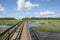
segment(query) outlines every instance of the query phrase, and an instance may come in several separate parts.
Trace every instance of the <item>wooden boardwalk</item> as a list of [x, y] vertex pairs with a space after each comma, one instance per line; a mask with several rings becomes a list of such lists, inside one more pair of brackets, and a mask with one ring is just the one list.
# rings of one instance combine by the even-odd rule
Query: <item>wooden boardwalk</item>
[[[27, 22], [26, 21], [21, 24], [20, 27], [18, 27], [18, 28], [11, 39], [11, 40], [32, 40], [28, 27], [27, 27]], [[22, 28], [23, 27], [22, 33], [21, 33], [21, 37], [20, 38], [18, 38], [18, 36], [17, 36], [20, 31], [20, 28]], [[19, 39], [16, 39], [16, 37]], [[24, 27], [23, 26], [24, 26]]]
[[25, 22], [24, 25], [23, 31], [21, 37], [21, 39], [19, 40], [32, 40], [31, 37], [29, 30], [27, 26], [27, 22]]

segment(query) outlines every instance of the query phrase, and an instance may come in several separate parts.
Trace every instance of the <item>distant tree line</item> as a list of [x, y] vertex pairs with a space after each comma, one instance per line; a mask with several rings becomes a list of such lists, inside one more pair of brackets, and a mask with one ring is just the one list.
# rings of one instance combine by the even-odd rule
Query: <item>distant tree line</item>
[[60, 20], [60, 18], [42, 18], [30, 17], [32, 18], [25, 17], [27, 18], [22, 18], [22, 20]]
[[0, 18], [0, 20], [16, 20], [16, 18]]

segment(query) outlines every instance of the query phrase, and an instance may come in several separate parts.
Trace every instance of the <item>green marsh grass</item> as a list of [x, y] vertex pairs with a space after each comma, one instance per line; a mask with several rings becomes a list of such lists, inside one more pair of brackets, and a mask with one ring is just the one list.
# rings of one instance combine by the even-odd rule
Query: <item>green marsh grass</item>
[[[41, 23], [36, 27], [36, 28], [41, 31], [53, 31], [60, 32], [60, 20], [41, 20], [37, 21]], [[49, 22], [48, 23], [46, 26], [45, 22]], [[45, 24], [42, 24], [43, 23]]]
[[22, 20], [0, 20], [0, 24], [14, 24]]

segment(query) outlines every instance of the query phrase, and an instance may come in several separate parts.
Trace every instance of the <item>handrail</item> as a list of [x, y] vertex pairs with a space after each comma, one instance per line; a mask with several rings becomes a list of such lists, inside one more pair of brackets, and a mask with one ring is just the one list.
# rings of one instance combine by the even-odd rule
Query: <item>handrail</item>
[[17, 25], [17, 27], [11, 32], [8, 36], [11, 34], [12, 34], [13, 31], [15, 31], [15, 29], [24, 21], [20, 21], [22, 22], [19, 22], [9, 28], [1, 33], [0, 32], [0, 37], [7, 33], [8, 31], [12, 29]]
[[16, 39], [20, 40], [23, 29], [24, 25], [23, 23], [23, 27], [22, 25], [20, 29], [19, 30], [21, 31], [19, 31], [17, 36], [16, 36], [15, 40], [18, 40]]
[[20, 22], [15, 29], [6, 37], [6, 40], [9, 40], [7, 38], [14, 32], [15, 32], [17, 28], [22, 24]]
[[8, 31], [13, 28], [15, 28], [13, 27], [20, 23], [21, 22], [18, 22], [18, 23], [9, 28], [0, 34], [0, 37]]

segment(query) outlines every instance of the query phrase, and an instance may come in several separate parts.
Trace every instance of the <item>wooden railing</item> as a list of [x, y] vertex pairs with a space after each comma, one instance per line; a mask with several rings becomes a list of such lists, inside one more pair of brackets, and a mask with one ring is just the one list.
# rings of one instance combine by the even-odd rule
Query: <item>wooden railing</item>
[[23, 21], [19, 22], [16, 24], [12, 26], [6, 30], [4, 32], [0, 33], [0, 40], [10, 40], [10, 39], [13, 35], [16, 30], [21, 24]]

